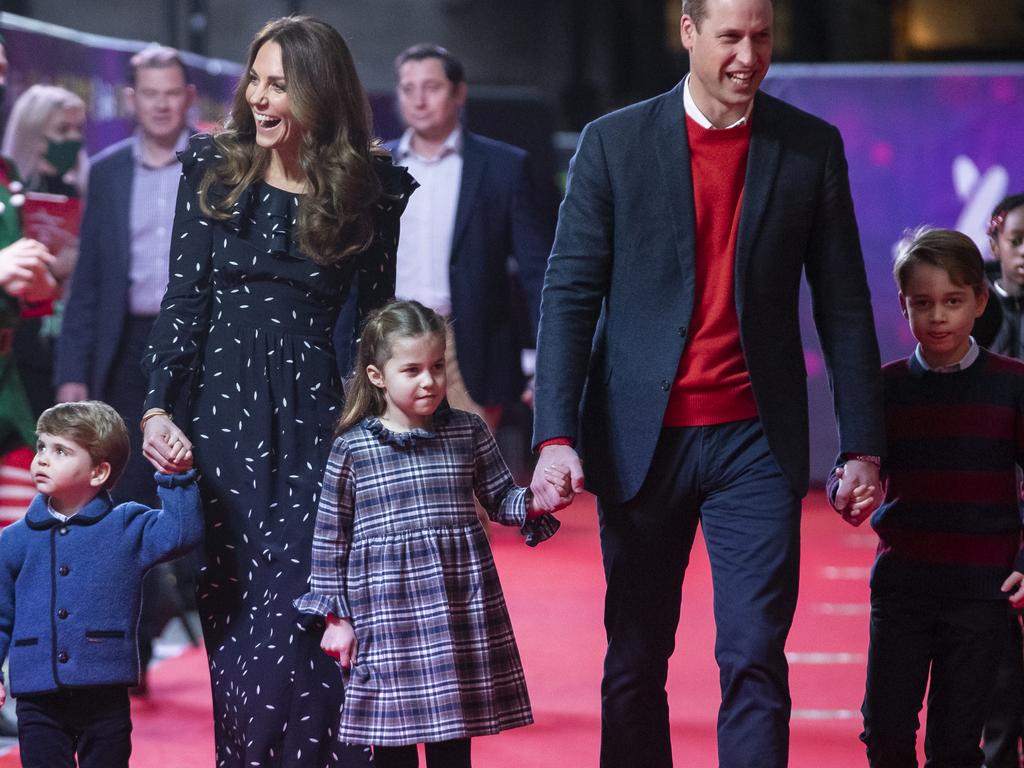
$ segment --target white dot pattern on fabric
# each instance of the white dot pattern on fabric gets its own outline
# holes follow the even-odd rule
[[[227,222],[204,218],[195,193],[204,173],[218,158],[211,137],[197,135],[180,157],[183,167],[172,241],[169,283],[143,364],[151,383],[145,408],[165,407],[189,432],[201,478],[206,523],[205,560],[198,581],[199,605],[209,659],[214,705],[217,767],[368,766],[369,750],[339,743],[336,738],[343,684],[336,664],[320,651],[318,634],[301,625],[291,602],[308,589],[313,519],[334,425],[344,397],[331,338],[337,316],[353,282],[359,281],[359,317],[393,295],[399,216],[415,184],[405,171],[380,160],[375,164],[386,193],[377,207],[375,241],[367,251],[330,266],[316,265],[299,253],[292,239],[301,198],[258,182],[242,193]]]

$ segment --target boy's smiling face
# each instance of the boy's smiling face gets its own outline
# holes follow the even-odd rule
[[[74,514],[100,492],[110,473],[110,465],[107,461],[95,464],[86,448],[67,436],[39,433],[37,440],[37,449],[31,465],[32,477],[38,491],[48,497],[53,508],[65,515]]]
[[[988,296],[986,288],[979,295],[972,287],[955,283],[945,269],[925,263],[918,263],[910,269],[899,297],[902,312],[909,322],[912,333],[921,345],[922,355],[930,368],[939,368],[959,362],[966,355],[974,322],[984,311]]]

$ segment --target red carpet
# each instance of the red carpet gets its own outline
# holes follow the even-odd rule
[[[599,686],[604,644],[601,617],[603,582],[593,500],[587,496],[561,515],[564,525],[558,536],[534,550],[523,546],[510,530],[494,530],[494,549],[526,669],[536,721],[534,726],[474,741],[474,763],[482,768],[528,768],[553,765],[581,768],[597,765],[599,734]],[[874,537],[869,528],[851,529],[826,507],[820,494],[812,494],[804,508],[801,597],[789,645],[794,708],[791,768],[859,768],[866,764],[858,738],[867,638],[867,570],[872,558]],[[675,766],[709,768],[716,765],[715,724],[719,693],[714,661],[710,579],[706,557],[699,536],[686,583],[682,619],[669,684]],[[152,675],[150,700],[134,705],[134,768],[192,768],[213,766],[211,714],[204,656],[198,651],[162,664]],[[0,768],[19,765],[13,753],[0,759]]]

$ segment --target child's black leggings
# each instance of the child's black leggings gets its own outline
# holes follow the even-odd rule
[[[470,747],[470,738],[425,744],[426,764],[427,768],[471,768]],[[418,758],[416,745],[396,747],[374,747],[373,752],[375,768],[418,768]]]

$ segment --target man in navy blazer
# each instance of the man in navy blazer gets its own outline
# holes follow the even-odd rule
[[[538,348],[534,442],[541,450],[532,488],[544,509],[560,505],[543,483],[547,465],[569,465],[577,491],[585,485],[598,495],[606,581],[605,621],[608,646],[602,683],[602,767],[668,768],[672,763],[665,681],[680,613],[681,583],[699,522],[711,561],[722,698],[718,724],[720,766],[787,766],[790,701],[784,646],[795,608],[798,578],[800,502],[808,487],[808,425],[806,379],[798,310],[801,275],[809,281],[817,329],[833,389],[842,451],[848,455],[841,508],[854,485],[878,486],[877,465],[884,446],[879,356],[841,137],[835,127],[758,91],[772,56],[771,0],[684,0],[680,34],[690,57],[690,75],[672,91],[598,119],[583,130],[570,170],[544,286]]]
[[[404,212],[397,261],[396,295],[400,298],[415,299],[451,318],[452,334],[449,339],[448,390],[451,405],[476,412],[495,430],[503,406],[520,398],[525,388],[520,355],[524,345],[533,348],[544,272],[551,242],[550,232],[528,172],[526,151],[469,132],[461,126],[459,118],[467,90],[462,64],[441,46],[420,44],[403,51],[396,59],[397,101],[407,129],[401,138],[388,144],[397,165],[406,165],[421,186]],[[523,332],[523,295],[529,329]]]

